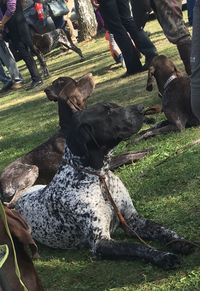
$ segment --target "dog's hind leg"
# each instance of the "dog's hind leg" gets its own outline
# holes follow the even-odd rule
[[[79,60],[84,61],[85,59],[83,55],[81,49],[76,46],[71,39],[71,37],[69,32],[66,32],[66,34],[63,30],[62,34],[61,32],[59,36],[58,42],[67,48],[70,49],[75,52],[79,55],[81,59]]]
[[[173,251],[178,253],[187,254],[193,251],[194,250],[194,246],[189,242],[175,232],[151,220],[146,219],[142,217],[140,217],[134,213],[129,219],[128,222],[127,220],[128,225],[133,232],[132,231],[132,236],[135,237],[137,236],[143,239],[148,240],[153,240],[158,241],[165,244]],[[131,230],[130,233],[131,235]]]
[[[41,52],[34,44],[33,49],[33,53],[37,56],[40,66],[42,70],[42,74],[44,77],[48,77],[50,76],[49,71],[47,66],[46,61],[43,54]]]
[[[105,259],[119,260],[120,259],[130,260],[141,259],[145,261],[156,265],[164,269],[172,269],[177,267],[180,263],[178,256],[172,253],[159,251],[153,248],[144,245],[133,243],[119,241],[113,240],[108,240],[104,239],[97,242],[95,248],[95,255],[100,258]]]

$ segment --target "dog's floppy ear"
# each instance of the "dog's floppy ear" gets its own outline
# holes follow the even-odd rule
[[[94,79],[91,73],[88,74],[82,77],[78,80],[77,81],[77,86],[82,96],[83,101],[86,101],[87,99],[92,93],[95,87]]]
[[[151,91],[153,90],[153,86],[154,74],[155,70],[154,66],[150,66],[148,72],[148,76],[146,88],[147,91]]]
[[[19,214],[17,211],[9,209],[6,207],[5,206],[5,211],[7,218],[9,229],[12,236],[16,238],[19,242],[26,246],[30,247],[30,249],[32,253],[32,257],[37,257],[38,253],[38,249],[31,235],[31,232],[29,227],[27,224]]]
[[[182,75],[182,74],[173,63],[174,67],[174,70],[177,77],[181,77]]]

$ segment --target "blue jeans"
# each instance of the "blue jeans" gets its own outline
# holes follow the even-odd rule
[[[18,68],[15,60],[9,48],[5,42],[6,41],[0,40],[0,59],[5,66],[6,66],[8,70],[12,80],[15,81],[22,81],[22,78]]]
[[[1,61],[0,62],[0,81],[4,84],[6,84],[11,81],[11,78],[6,75],[3,67]]]

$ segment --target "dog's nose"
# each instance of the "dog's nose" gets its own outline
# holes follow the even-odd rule
[[[44,89],[44,92],[47,93],[51,90],[47,87],[47,88]]]

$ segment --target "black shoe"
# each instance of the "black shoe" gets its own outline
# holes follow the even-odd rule
[[[43,81],[41,80],[37,80],[39,81],[32,81],[31,85],[25,90],[30,90],[42,85],[43,83]]]
[[[124,73],[121,77],[122,78],[126,78],[132,76],[136,74],[144,71],[143,66],[137,71],[133,72],[128,72],[128,71]]]
[[[9,81],[4,85],[0,91],[1,93],[6,92],[11,89],[11,88],[13,84],[12,80]]]

